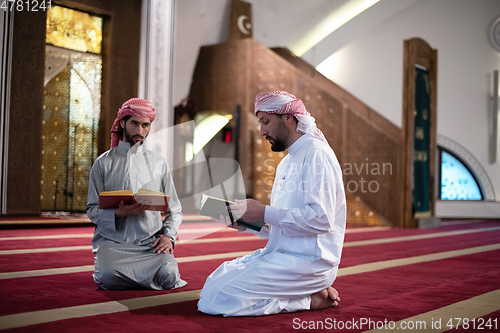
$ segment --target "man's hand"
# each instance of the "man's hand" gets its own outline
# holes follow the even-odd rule
[[[236,205],[230,205],[229,209],[237,219],[242,218],[246,222],[253,222],[264,221],[265,210],[265,206],[259,202],[253,199],[248,199],[244,200],[235,200]]]
[[[146,205],[141,204],[137,203],[137,202],[131,205],[127,205],[122,201],[121,201],[118,208],[115,211],[115,215],[120,217],[132,215],[136,215],[145,211],[147,207]]]
[[[238,225],[238,224],[235,219],[233,224],[232,224],[229,216],[226,216],[220,215],[220,219],[210,218],[214,221],[221,223],[226,226],[228,227],[242,231],[246,230],[248,228]]]
[[[168,236],[164,236],[156,239],[152,246],[153,248],[154,246],[154,252],[157,253],[169,253],[173,254],[173,245],[169,237]]]

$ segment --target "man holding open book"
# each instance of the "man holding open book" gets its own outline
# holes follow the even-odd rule
[[[315,121],[306,110],[301,100],[284,91],[257,94],[255,105],[255,112],[261,127],[261,133],[270,142],[272,151],[288,151],[288,155],[278,165],[271,195],[270,207],[252,199],[240,200],[228,207],[235,218],[220,216],[221,222],[232,227],[252,232],[260,237],[270,239],[265,247],[249,255],[224,263],[208,277],[200,296],[198,309],[208,314],[230,316],[256,316],[286,312],[321,309],[336,306],[340,300],[338,293],[331,285],[336,278],[344,239],[346,218],[346,203],[340,166],[334,153],[322,133],[316,126]],[[246,223],[263,221],[267,224],[258,231],[243,228],[233,221],[241,217]]]
[[[123,289],[144,288],[160,290],[185,286],[186,282],[181,279],[176,261],[173,255],[174,244],[182,218],[181,206],[178,200],[169,168],[164,158],[144,148],[143,143],[148,134],[156,113],[150,102],[138,98],[132,98],[122,105],[111,130],[111,149],[97,158],[90,173],[87,208],[87,214],[96,227],[92,241],[95,262],[94,281],[105,289]],[[166,212],[166,217],[162,222],[160,210]]]

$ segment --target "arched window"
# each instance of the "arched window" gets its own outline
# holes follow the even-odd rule
[[[471,171],[463,161],[451,152],[439,146],[440,168],[440,174],[439,199],[444,200],[484,200],[484,196],[479,182]]]

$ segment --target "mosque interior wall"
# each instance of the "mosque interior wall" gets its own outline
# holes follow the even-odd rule
[[[301,70],[281,56],[253,40],[245,39],[201,48],[195,69],[189,97],[196,108],[201,110],[232,114],[236,104],[242,106],[242,119],[239,161],[245,178],[249,195],[264,203],[268,204],[276,167],[285,153],[272,152],[266,141],[260,136],[259,125],[253,113],[254,96],[263,91],[278,90],[289,91],[304,101],[307,109],[316,119],[317,124],[334,150],[344,171],[344,181],[348,198],[349,224],[354,225],[395,225],[399,224],[400,204],[398,197],[395,193],[398,189],[400,132],[397,128],[358,101],[334,84],[326,85],[327,80],[310,67],[308,75],[303,71],[306,65]],[[377,120],[372,121],[369,115]]]
[[[402,126],[403,70],[403,41],[416,37],[424,39],[438,52],[437,95],[437,133],[457,142],[468,150],[479,162],[486,172],[493,185],[496,196],[496,201],[500,201],[500,183],[499,160],[495,163],[491,163],[489,157],[489,139],[491,132],[491,97],[493,93],[493,71],[500,69],[500,54],[491,44],[488,37],[490,26],[500,14],[500,2],[493,0],[472,1],[466,0],[419,0],[363,35],[353,40],[331,56],[331,66],[323,74],[380,113],[397,126]],[[469,210],[467,203],[463,202],[462,212]],[[472,208],[469,215],[463,215],[469,217],[474,214]],[[497,148],[497,157],[500,152],[500,144]]]
[[[491,125],[492,71],[499,68],[500,55],[488,42],[488,30],[491,24],[500,13],[500,2],[496,0],[471,1],[467,0],[418,0],[409,1],[393,14],[384,18],[375,25],[367,27],[367,20],[352,20],[351,29],[365,31],[357,35],[349,35],[344,28],[335,30],[328,38],[343,41],[342,47],[331,50],[332,65],[328,72],[321,72],[332,81],[341,86],[348,95],[343,98],[350,99],[354,96],[370,109],[376,110],[385,120],[389,120],[397,129],[401,129],[403,88],[403,50],[404,40],[416,37],[424,39],[434,48],[438,50],[437,133],[461,144],[480,162],[492,184],[499,202],[500,174],[498,170],[498,161],[490,164],[488,143]],[[230,1],[214,0],[209,7],[201,0],[189,0],[178,3],[176,14],[176,38],[174,63],[175,67],[173,94],[175,102],[188,94],[191,76],[196,63],[196,51],[198,47],[226,42]],[[308,18],[318,15],[316,7],[300,4],[277,10],[266,7],[266,2],[246,0],[253,5],[253,38],[267,47],[290,47],[297,38],[290,38],[308,29],[307,23],[300,19],[293,20],[293,29],[288,25],[294,13],[307,13]],[[463,205],[461,212],[469,212],[463,217],[470,217],[477,213],[466,202],[452,204]],[[318,61],[320,45],[307,53]],[[372,19],[370,8],[359,16]],[[370,118],[373,123],[378,123],[378,119]],[[437,201],[437,206],[447,201]],[[500,146],[496,155],[500,156]],[[456,211],[452,207],[449,212]]]

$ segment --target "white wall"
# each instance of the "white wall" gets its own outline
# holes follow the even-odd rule
[[[182,99],[188,96],[193,74],[197,59],[200,46],[217,44],[227,41],[229,33],[230,0],[176,0],[175,16],[174,21],[175,26],[173,72],[173,80],[172,101],[174,106],[179,104]]]
[[[417,0],[393,16],[387,18],[333,54],[334,65],[327,75],[335,82],[395,124],[401,127],[403,63],[403,40],[415,37],[422,38],[438,51],[438,133],[456,141],[472,153],[486,171],[493,184],[497,201],[500,201],[500,163],[489,164],[488,147],[488,118],[489,96],[492,92],[492,71],[500,68],[500,54],[489,45],[487,34],[488,27],[500,13],[500,0]],[[227,42],[231,0],[177,0],[175,22],[176,26],[174,56],[173,105],[188,95],[194,68],[200,46]],[[310,16],[318,22],[332,10],[336,9],[335,3],[341,0],[247,0],[253,7],[254,39],[269,47],[280,46],[292,48],[294,40],[302,38],[311,27]],[[332,35],[343,33],[341,28]]]
[[[177,104],[188,95],[194,68],[200,46],[222,43],[228,41],[231,0],[176,0],[174,62],[173,104]],[[291,49],[297,49],[308,36],[308,32],[324,19],[347,3],[354,0],[244,0],[252,4],[253,28],[253,38],[267,47],[285,47]]]
[[[395,124],[401,127],[402,117],[403,41],[415,37],[423,38],[434,48],[438,49],[438,133],[455,140],[469,150],[481,164],[486,171],[493,184],[497,201],[500,201],[500,163],[490,164],[488,152],[489,146],[488,136],[490,97],[492,93],[492,72],[496,69],[500,70],[500,54],[489,44],[487,31],[494,19],[500,15],[500,0],[420,0],[334,53],[332,67],[324,74]],[[326,66],[322,65],[318,68],[324,70]]]

